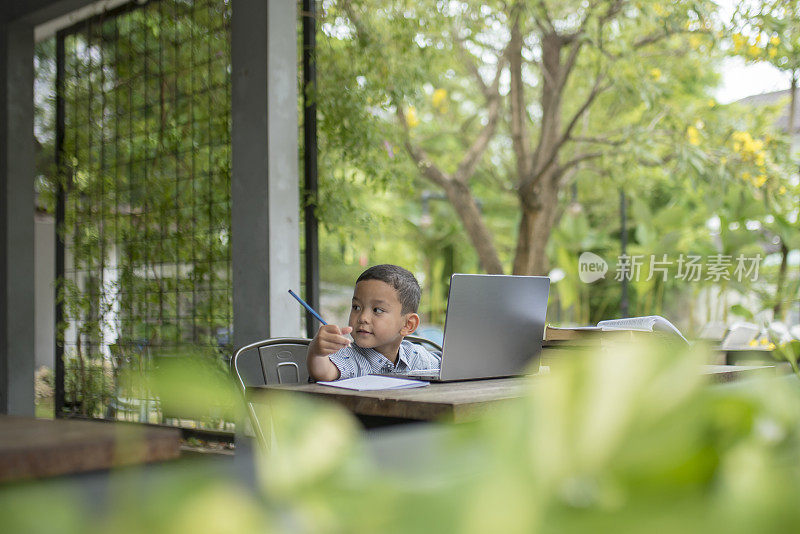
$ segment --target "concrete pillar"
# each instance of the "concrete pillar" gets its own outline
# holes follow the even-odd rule
[[[33,54],[34,48],[33,25],[25,23],[3,23],[0,32],[0,252],[1,256],[0,267],[0,413],[16,415],[34,415],[34,356],[35,352],[34,315],[35,286],[34,269],[34,165],[33,106]]]
[[[232,3],[232,244],[234,343],[236,347],[268,337],[300,335],[300,309],[286,291],[299,288],[300,278],[297,80],[297,3],[287,1],[237,0]]]

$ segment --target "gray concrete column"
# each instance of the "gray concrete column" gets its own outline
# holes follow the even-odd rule
[[[298,291],[300,280],[297,78],[297,2],[285,0],[233,0],[232,9],[232,236],[234,343],[237,347],[267,337],[300,335],[300,309],[287,293],[290,287]]]
[[[0,413],[19,415],[34,415],[34,361],[35,347],[34,324],[34,198],[33,69],[34,38],[32,25],[23,23],[4,24],[0,36],[0,143],[0,249],[3,258],[0,264]]]

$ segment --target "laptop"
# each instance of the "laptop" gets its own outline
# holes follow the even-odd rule
[[[488,275],[474,274],[453,274],[451,278],[445,324],[441,367],[440,371],[412,371],[404,377],[435,381],[452,381],[513,376],[537,371],[542,346],[550,279],[542,276]]]

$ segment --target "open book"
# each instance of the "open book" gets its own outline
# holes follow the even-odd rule
[[[661,316],[653,315],[601,321],[596,326],[582,327],[567,327],[561,328],[548,325],[545,330],[545,341],[569,341],[593,337],[597,332],[612,331],[630,331],[665,332],[675,335],[688,344],[687,340],[673,324]]]
[[[671,333],[677,335],[681,339],[688,344],[687,340],[673,324],[663,317],[656,315],[609,320],[599,321],[597,326],[604,331],[617,330],[632,330],[654,332],[654,331]]]

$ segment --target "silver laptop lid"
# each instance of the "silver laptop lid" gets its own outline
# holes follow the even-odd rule
[[[444,333],[441,380],[450,380],[511,376],[521,374],[527,369],[536,369],[541,351],[550,281],[546,276],[532,276],[455,274],[451,277]]]

